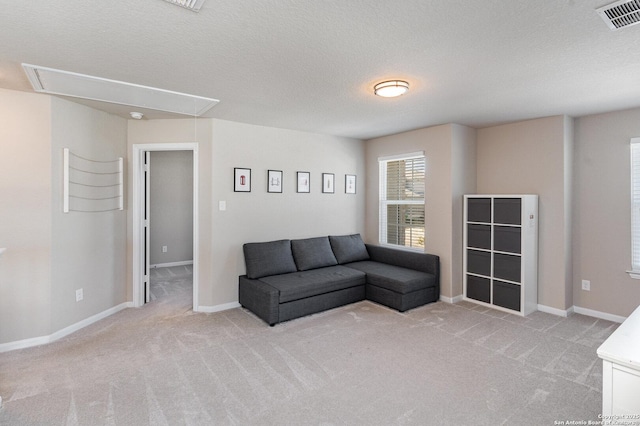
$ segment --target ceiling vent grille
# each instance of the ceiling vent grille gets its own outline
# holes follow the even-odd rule
[[[613,31],[626,27],[640,23],[640,0],[621,0],[597,9],[597,12],[609,27]]]
[[[202,6],[205,0],[164,0],[166,1],[173,4],[180,6],[193,11],[198,12]]]

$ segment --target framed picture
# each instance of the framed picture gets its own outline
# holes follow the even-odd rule
[[[234,168],[234,192],[251,192],[251,169],[245,168]]]
[[[334,181],[335,175],[331,173],[323,173],[322,175],[322,179],[323,183],[322,190],[323,193],[333,193],[335,192],[335,188]]]
[[[345,193],[348,194],[356,194],[356,175],[351,175],[347,174],[346,176],[345,174]]]
[[[267,188],[267,192],[272,193],[282,193],[282,186],[283,172],[280,170],[268,170]]]
[[[304,172],[298,171],[297,174],[297,192],[300,193],[309,193],[310,191],[310,172]]]

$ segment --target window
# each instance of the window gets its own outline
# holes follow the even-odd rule
[[[380,221],[379,238],[381,243],[397,245],[412,248],[424,248],[425,242],[425,158],[423,152],[400,156],[379,158],[380,176]]]
[[[640,279],[640,138],[633,138],[631,141],[631,219],[632,253],[632,271],[628,271],[632,277]]]

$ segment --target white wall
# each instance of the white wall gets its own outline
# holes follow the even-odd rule
[[[246,242],[360,232],[368,243],[378,242],[378,157],[424,150],[427,156],[426,251],[442,256],[442,296],[453,297],[461,294],[462,193],[536,193],[540,195],[540,226],[539,303],[560,309],[576,306],[626,317],[640,302],[640,284],[625,273],[630,264],[629,139],[640,136],[640,108],[575,119],[558,116],[475,130],[452,124],[363,141],[208,119],[129,121],[67,101],[42,95],[0,89],[0,147],[0,246],[9,249],[0,259],[0,344],[47,335],[132,299],[131,248],[131,165],[126,174],[128,212],[87,215],[61,213],[61,153],[64,146],[98,159],[130,156],[132,144],[192,142],[199,143],[200,305],[208,308],[237,302],[237,276],[245,272],[241,245]],[[233,192],[233,166],[253,169],[253,189],[250,194]],[[266,169],[284,170],[284,194],[266,193]],[[295,193],[295,171],[312,173],[312,194]],[[336,174],[336,194],[322,194],[319,189],[322,172]],[[357,195],[343,194],[344,173],[358,175]],[[580,290],[580,279],[592,280],[591,292]],[[75,303],[75,289],[84,288],[85,301]],[[218,211],[218,201],[227,201],[227,211]]]
[[[0,258],[0,344],[49,334],[51,314],[51,257],[52,234],[51,201],[51,97],[0,89],[0,115],[2,122],[0,127],[0,246],[8,249]]]
[[[212,242],[211,238],[212,194],[212,119],[167,119],[163,120],[129,120],[127,133],[128,137],[128,157],[132,159],[133,144],[198,143],[198,178],[199,182],[198,193],[199,236],[198,251],[198,277],[201,291],[211,285],[212,277]],[[127,260],[127,279],[128,299],[133,301],[133,268],[132,264],[133,254],[133,210],[129,208],[127,220],[128,224]],[[128,205],[133,206],[133,193],[132,189],[133,179],[128,180]],[[128,176],[132,176],[133,167],[132,160],[128,163]],[[200,296],[200,305],[203,301]]]
[[[539,194],[539,222],[538,303],[555,309],[566,310],[572,306],[567,289],[571,287],[571,262],[566,261],[571,258],[572,245],[569,239],[570,231],[566,229],[571,220],[568,208],[571,199],[570,184],[565,181],[571,177],[567,169],[571,153],[571,136],[566,134],[571,127],[570,119],[564,116],[557,116],[547,118],[525,121],[481,129],[477,130],[477,193],[496,194]]]
[[[213,221],[213,277],[211,289],[203,289],[205,302],[213,306],[238,301],[238,276],[245,273],[242,243],[353,233],[364,233],[364,192],[363,178],[365,171],[363,142],[358,140],[216,120],[213,123]],[[252,193],[242,193],[233,191],[233,167],[252,168]],[[283,170],[283,193],[267,193],[267,169]],[[311,193],[296,193],[296,171],[307,171],[311,173]],[[335,173],[335,194],[321,194],[321,173]],[[344,193],[345,174],[357,174],[357,191],[356,195]],[[217,209],[218,201],[227,201],[227,211]]]
[[[426,163],[425,206],[425,252],[440,256],[441,276],[441,295],[449,299],[462,294],[462,277],[461,273],[462,253],[462,194],[475,191],[475,133],[472,129],[459,125],[447,124],[369,140],[366,144],[367,179],[366,186],[366,242],[378,244],[379,220],[379,197],[378,192],[379,180],[378,157],[424,151]]]
[[[92,214],[62,213],[62,148],[68,147],[78,154],[97,159],[109,159],[126,154],[126,120],[67,101],[45,95],[0,90],[0,114],[3,118],[0,134],[2,153],[0,157],[0,246],[9,249],[0,259],[0,344],[48,336],[78,322],[107,310],[126,301],[125,254],[126,225],[124,212]],[[75,302],[75,289],[83,288],[84,301]]]
[[[123,303],[127,301],[126,280],[126,211],[116,211],[96,213],[75,212],[62,213],[63,148],[69,148],[72,153],[92,160],[105,161],[115,160],[119,157],[126,158],[126,119],[75,103],[54,97],[52,103],[51,155],[52,161],[52,228],[52,286],[51,297],[52,333]],[[84,300],[76,302],[75,291],[83,288]]]
[[[631,269],[631,240],[630,229],[631,217],[630,194],[630,138],[640,137],[640,108],[576,118],[575,131],[576,139],[574,164],[575,198],[573,220],[574,276],[572,287],[575,306],[627,317],[640,303],[640,280],[631,279],[625,271]],[[581,290],[581,279],[591,280],[591,288],[589,292]]]
[[[573,258],[574,256],[573,231],[575,192],[574,188],[575,184],[574,173],[575,149],[575,144],[574,119],[566,116],[564,118],[564,179],[564,237],[565,245],[564,250],[565,282],[565,302],[566,306],[574,306],[573,286],[574,272]]]
[[[177,120],[129,121],[129,144],[199,142],[199,214],[200,218],[199,273],[199,304],[203,309],[238,302],[238,276],[245,273],[242,244],[248,242],[364,232],[364,192],[362,180],[358,180],[358,192],[354,195],[344,194],[344,174],[356,174],[360,179],[365,174],[363,141],[210,119],[196,119]],[[233,192],[233,167],[252,168],[252,193]],[[266,177],[268,169],[282,170],[284,174],[283,193],[266,193]],[[295,171],[307,171],[311,173],[311,194],[295,193]],[[334,173],[336,178],[336,194],[321,194],[321,173]],[[226,201],[227,211],[218,211],[219,201]]]
[[[157,151],[151,153],[150,192],[150,265],[189,261],[193,261],[193,151]],[[162,252],[162,246],[167,246],[167,252]]]
[[[476,179],[477,171],[476,163],[477,159],[476,130],[468,127],[454,124],[452,128],[452,165],[451,170],[452,192],[452,260],[452,296],[455,297],[463,294],[463,220],[464,204],[463,195],[476,193],[477,185]]]

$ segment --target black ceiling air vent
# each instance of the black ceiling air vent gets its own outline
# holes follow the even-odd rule
[[[612,31],[616,30],[640,23],[640,0],[621,0],[600,8],[596,10]]]

